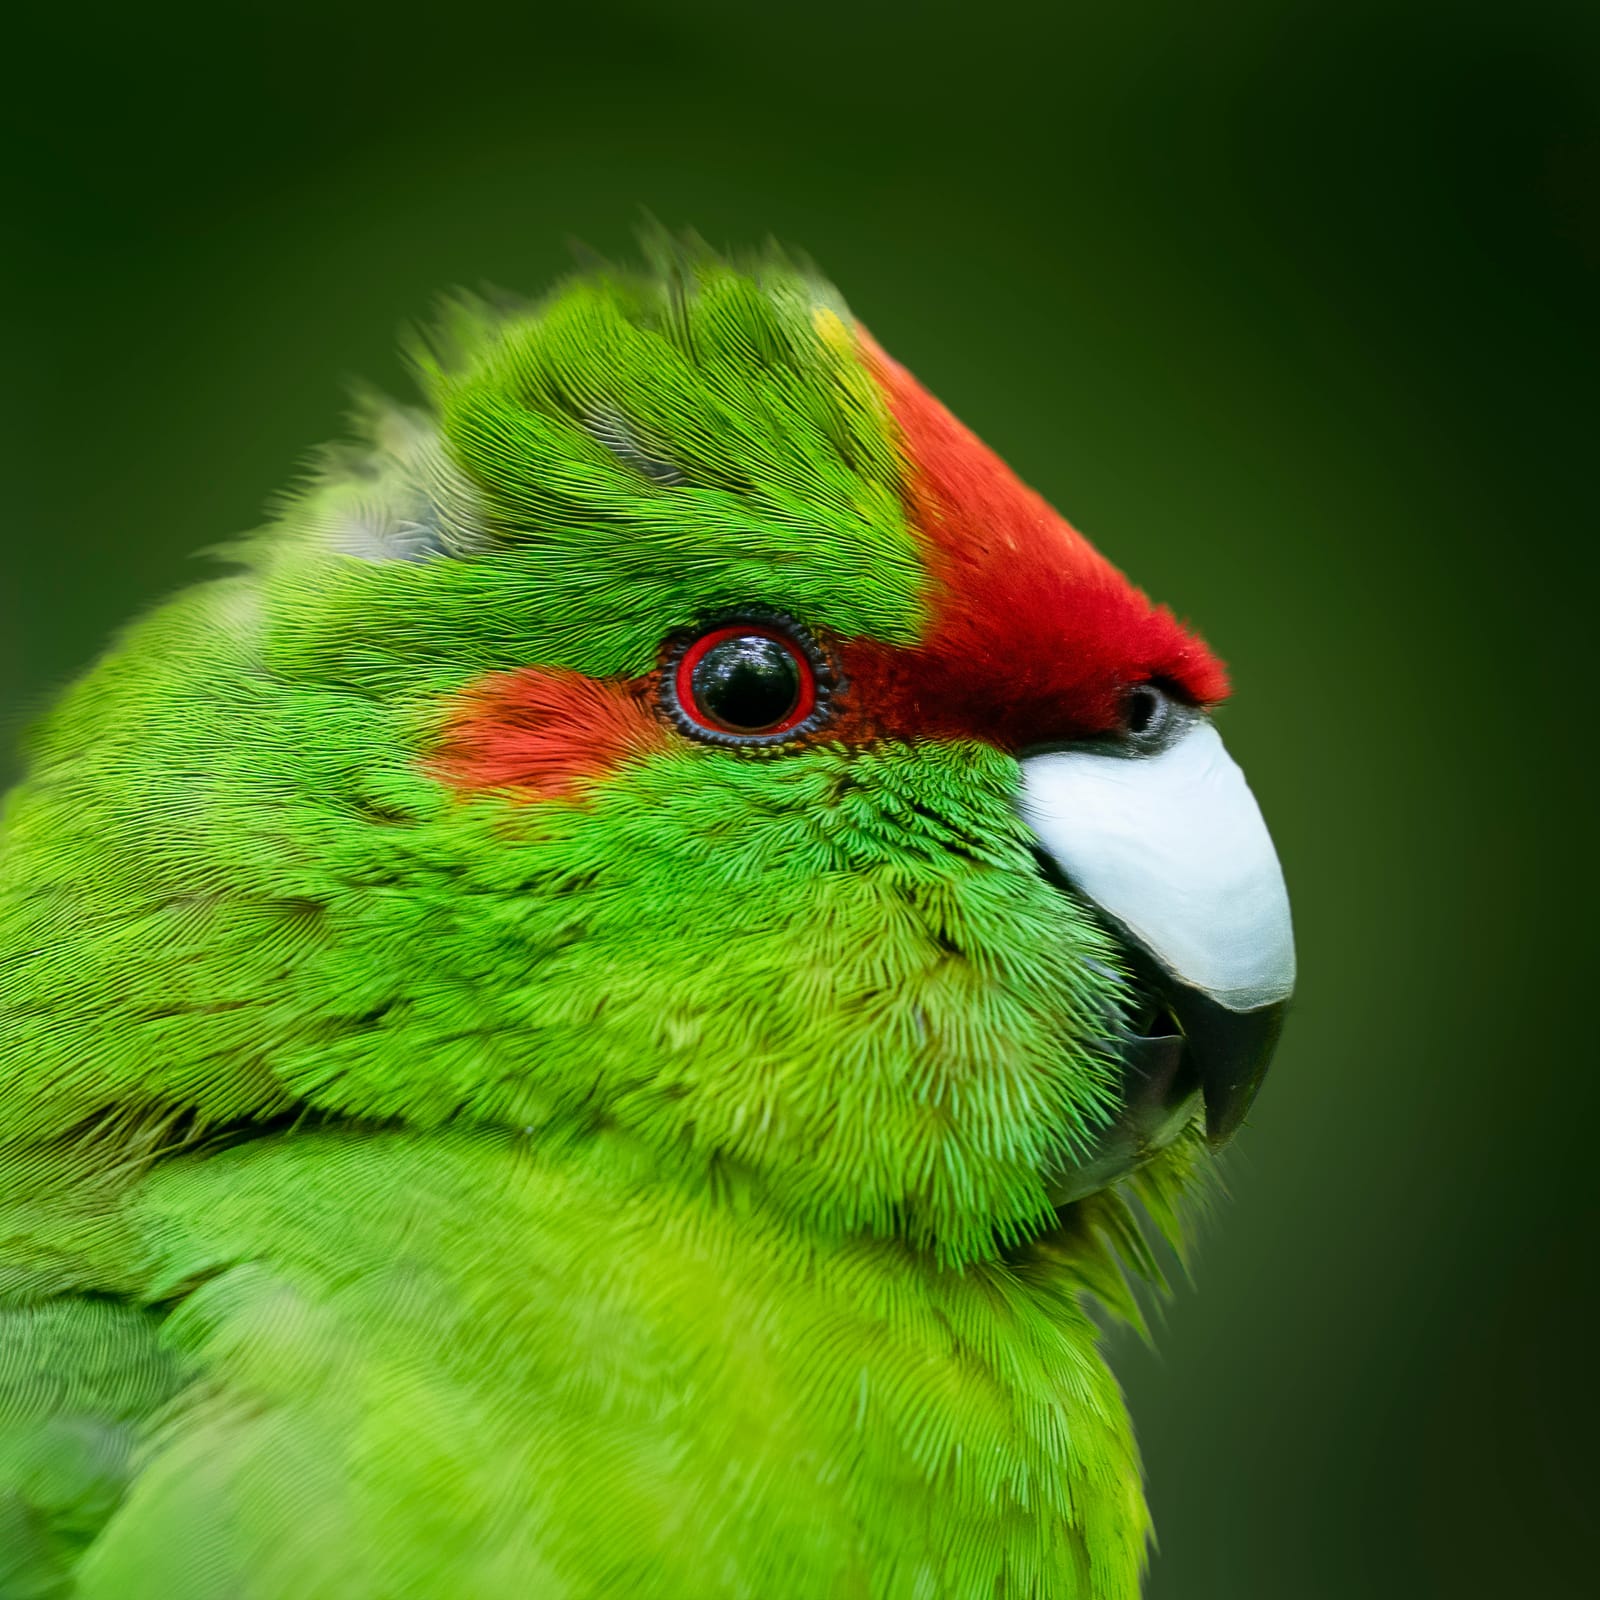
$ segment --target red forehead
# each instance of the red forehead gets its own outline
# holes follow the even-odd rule
[[[851,640],[841,648],[851,722],[868,719],[882,732],[981,739],[1011,749],[1103,731],[1114,725],[1126,685],[1160,678],[1197,703],[1212,703],[1228,692],[1223,665],[1164,608],[1154,606],[1077,532],[862,332],[859,336],[870,371],[886,399],[908,467],[908,499],[934,583],[932,626],[920,645],[907,649]]]

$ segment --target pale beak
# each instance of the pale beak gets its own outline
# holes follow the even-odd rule
[[[1172,1137],[1196,1088],[1203,1094],[1208,1139],[1218,1146],[1235,1132],[1256,1094],[1278,1039],[1296,975],[1289,901],[1276,853],[1253,794],[1210,721],[1196,714],[1173,742],[1155,755],[1129,755],[1088,744],[1023,757],[1020,813],[1037,837],[1045,867],[1094,908],[1124,944],[1131,972],[1157,1005],[1148,1019],[1130,1018],[1112,1040],[1125,1066],[1126,1124],[1108,1131],[1138,1160]]]

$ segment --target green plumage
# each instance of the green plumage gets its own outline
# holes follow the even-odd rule
[[[1106,1115],[1112,1086],[1095,1027],[1120,994],[1117,952],[1089,914],[1034,871],[1011,756],[970,742],[819,743],[773,758],[681,739],[555,799],[452,788],[432,761],[458,698],[485,675],[535,665],[613,679],[648,675],[672,631],[730,605],[774,606],[845,637],[915,643],[935,596],[904,507],[905,462],[831,290],[776,259],[742,272],[694,252],[649,275],[591,274],[527,313],[462,308],[422,369],[426,410],[367,409],[361,446],[329,457],[268,529],[234,552],[243,571],[194,588],[135,626],[41,727],[0,835],[0,1597],[608,1596],[1129,1597],[1148,1533],[1129,1428],[1081,1295],[1134,1315],[1120,1267],[1154,1271],[1118,1192],[1056,1210],[1051,1183]],[[1131,1182],[1169,1233],[1195,1144],[1185,1140]]]

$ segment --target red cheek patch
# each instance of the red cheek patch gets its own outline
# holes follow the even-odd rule
[[[528,798],[570,798],[589,782],[603,779],[628,761],[672,748],[672,736],[653,711],[654,680],[596,680],[566,669],[531,668],[487,676],[470,687],[461,698],[429,766],[452,786],[468,789],[518,789]]]

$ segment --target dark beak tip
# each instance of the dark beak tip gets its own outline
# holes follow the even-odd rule
[[[1237,1132],[1256,1098],[1281,1035],[1288,1004],[1287,998],[1247,1011],[1233,1011],[1207,996],[1189,988],[1173,996],[1172,1007],[1184,1030],[1198,1070],[1206,1111],[1206,1140],[1213,1151],[1222,1149]]]
[[[1205,1089],[1205,1135],[1208,1146],[1214,1153],[1219,1152],[1229,1144],[1242,1126],[1256,1097],[1265,1074],[1265,1062],[1261,1071],[1249,1085],[1217,1090],[1208,1082]]]

